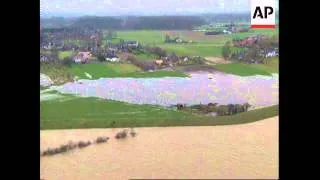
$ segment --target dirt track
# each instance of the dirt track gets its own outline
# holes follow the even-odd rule
[[[84,180],[90,179],[92,180],[142,178],[231,178],[244,179],[253,178],[257,179],[278,178],[278,117],[276,117],[248,124],[226,126],[202,127],[178,127],[156,128],[136,128],[138,135],[134,138],[130,138],[123,140],[114,140],[113,135],[119,130],[115,129],[66,130],[48,131],[41,131],[41,149],[43,150],[49,147],[56,147],[71,140],[75,141],[84,140],[92,140],[98,136],[105,135],[113,138],[108,143],[99,145],[93,145],[81,150],[76,150],[70,153],[48,157],[41,157],[41,178],[52,180],[67,180],[71,179]]]

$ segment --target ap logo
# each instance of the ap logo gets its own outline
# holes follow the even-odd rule
[[[251,28],[275,28],[276,23],[275,22],[275,10],[276,4],[275,0],[251,0]]]

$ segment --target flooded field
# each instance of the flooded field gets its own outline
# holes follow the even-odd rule
[[[136,131],[139,134],[135,137],[122,140],[116,140],[113,137],[120,129],[97,129],[75,130],[57,130],[41,131],[41,149],[44,150],[49,147],[56,147],[69,141],[92,140],[99,136],[107,136],[111,137],[108,143],[97,145],[92,145],[81,150],[77,150],[63,154],[50,157],[41,157],[41,178],[52,180],[89,180],[106,180],[140,178],[209,178],[219,179],[221,178],[254,179],[278,179],[278,117],[275,117],[253,123],[247,124],[225,126],[203,127],[177,127],[155,128],[137,128]]]
[[[91,96],[137,104],[155,104],[165,106],[174,105],[178,103],[183,103],[188,105],[213,102],[221,104],[241,104],[247,102],[252,105],[258,107],[278,104],[278,77],[277,73],[272,76],[254,76],[244,77],[221,73],[215,72],[217,73],[192,73],[190,78],[175,78],[171,77],[163,78],[104,78],[96,80],[81,80],[81,83],[77,82],[73,83],[68,83],[57,88],[58,91],[66,93],[70,93],[85,96]]]

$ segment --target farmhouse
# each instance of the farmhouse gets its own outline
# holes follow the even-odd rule
[[[50,58],[49,57],[44,55],[40,55],[40,62],[49,62],[50,60]]]
[[[124,41],[123,44],[124,47],[138,48],[139,44],[137,41]]]
[[[47,49],[48,50],[52,48],[54,44],[51,42],[46,42],[48,43],[43,43],[41,46],[42,49]]]
[[[178,36],[175,40],[176,43],[182,43],[184,41],[180,38]]]
[[[184,57],[183,58],[184,63],[185,62],[189,60],[189,58],[190,57],[186,56]]]
[[[73,57],[73,61],[76,63],[88,63],[91,58],[92,58],[92,54],[89,52],[80,52],[75,56]]]
[[[172,66],[177,64],[178,62],[179,64],[179,57],[177,56],[173,53],[174,54],[171,54],[167,56],[162,58],[164,66],[165,65],[167,65]]]
[[[223,33],[227,34],[231,34],[232,32],[227,30],[223,30]]]
[[[104,53],[103,55],[106,61],[113,62],[119,62],[119,57],[113,53]]]
[[[155,60],[155,63],[159,66],[161,66],[163,64],[163,60]]]
[[[274,57],[279,55],[277,51],[277,49],[271,49],[267,50],[267,51],[265,55],[265,57]]]

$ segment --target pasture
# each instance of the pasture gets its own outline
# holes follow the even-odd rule
[[[88,79],[88,78],[85,73],[87,73],[91,75],[93,80],[94,79],[104,78],[121,77],[144,78],[155,77],[153,78],[168,77],[186,77],[185,73],[180,72],[170,71],[163,71],[147,72],[143,72],[140,68],[135,66],[131,64],[117,64],[107,63],[103,63],[101,64],[81,64],[73,65],[70,69],[71,74],[75,76],[77,76],[81,79]]]
[[[178,55],[183,56],[183,55],[198,56],[212,56],[217,57],[221,56],[222,46],[226,43],[224,42],[230,41],[234,38],[244,38],[250,35],[264,34],[270,36],[274,35],[278,33],[278,29],[257,29],[250,32],[238,33],[227,35],[216,35],[208,36],[204,35],[204,32],[179,30],[177,31],[146,30],[128,31],[117,31],[117,38],[112,41],[116,41],[120,39],[127,40],[135,40],[144,45],[149,45],[158,46],[163,48],[169,52],[174,52]],[[192,40],[192,43],[178,44],[170,44],[164,43],[165,37],[168,34],[172,38],[178,36],[186,41]],[[140,57],[143,59],[147,59],[150,57]]]

